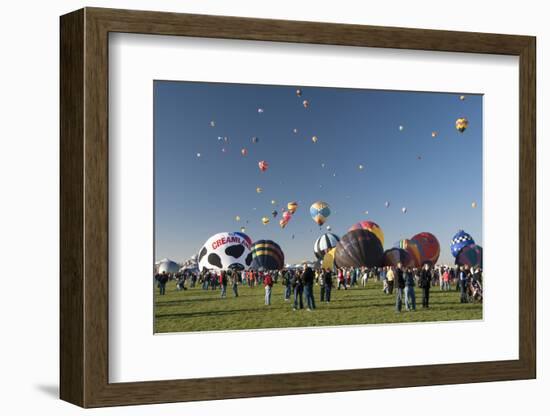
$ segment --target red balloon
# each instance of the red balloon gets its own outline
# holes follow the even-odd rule
[[[267,170],[269,165],[268,164],[266,161],[263,160],[258,163],[259,169],[263,172]]]
[[[440,246],[439,242],[436,237],[432,234],[428,232],[421,232],[412,237],[412,240],[416,241],[418,247],[420,252],[420,260],[422,264],[427,263],[434,265],[437,263],[440,253]]]

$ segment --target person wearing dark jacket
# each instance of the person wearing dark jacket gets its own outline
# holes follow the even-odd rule
[[[432,276],[429,264],[425,264],[420,274],[419,285],[422,290],[422,308],[429,308],[429,295],[431,284]]]
[[[293,289],[294,295],[294,299],[293,310],[296,310],[298,307],[298,301],[299,303],[299,308],[303,310],[303,283],[301,274],[297,271],[292,278],[291,283]]]
[[[304,293],[306,298],[307,306],[307,311],[311,311],[315,308],[315,304],[313,288],[315,278],[313,270],[309,267],[306,267],[302,277],[304,285]]]
[[[168,282],[169,278],[168,274],[164,271],[160,274],[158,274],[154,277],[157,281],[157,285],[159,289],[159,294],[161,295],[165,295],[165,291],[166,283]]]
[[[395,271],[395,286],[397,290],[396,293],[396,312],[401,312],[402,308],[405,283],[404,274],[401,263],[398,263],[397,267]]]
[[[327,268],[325,272],[322,277],[322,278],[324,282],[325,294],[325,299],[326,303],[330,303],[331,296],[331,292],[333,285],[332,272],[328,269]]]
[[[411,268],[407,268],[405,272],[404,281],[405,279],[405,306],[407,311],[413,310],[414,312],[416,309],[416,301],[414,288],[415,284],[415,280],[413,272]]]

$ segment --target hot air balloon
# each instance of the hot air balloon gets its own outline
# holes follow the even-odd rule
[[[327,231],[331,231],[331,226],[329,225],[326,226]]]
[[[294,128],[293,131],[294,134],[297,134],[298,133],[298,129],[296,128]]]
[[[312,138],[312,142],[315,143],[318,141],[318,140],[317,136],[313,136]]]
[[[364,215],[368,215],[369,213],[369,211],[367,210],[363,212],[366,214]]]
[[[266,161],[262,160],[263,161],[258,162],[258,166],[260,170],[260,171],[264,172],[268,169],[269,165]]]
[[[455,258],[459,254],[460,250],[469,245],[475,244],[474,240],[469,234],[462,230],[459,230],[453,237],[450,245],[451,249],[451,253]]]
[[[246,148],[242,148],[241,151],[242,156],[247,156],[248,152]]]
[[[271,204],[274,205],[276,204],[276,200],[271,200]]]
[[[387,200],[384,204],[387,209],[390,205],[390,202],[388,201]]]
[[[259,138],[257,137],[252,137],[252,143],[257,143],[259,142]]]
[[[336,247],[335,256],[335,261],[338,267],[360,267],[364,266],[368,267],[381,266],[383,257],[383,249],[379,239],[374,234],[369,231],[361,229],[350,231],[342,237]]]
[[[420,254],[420,261],[422,265],[428,263],[432,265],[436,264],[439,258],[440,252],[440,245],[438,239],[432,234],[428,232],[422,232],[413,236],[412,238],[417,244],[419,248]]]
[[[403,125],[399,125],[399,131],[403,131],[404,130],[404,126]]]
[[[290,211],[285,211],[283,214],[283,219],[288,222],[289,222],[292,217],[292,213],[291,215]]]
[[[252,256],[250,252],[252,245],[252,239],[242,232],[223,232],[211,236],[205,243],[199,252],[198,259],[200,270],[207,269],[223,270],[232,269],[242,270],[248,268],[252,261]]]
[[[226,151],[225,147],[220,150],[224,153],[226,152]]]
[[[243,234],[246,230],[246,228],[245,227],[241,227],[240,230]]]
[[[334,261],[336,250],[336,248],[331,248],[333,249],[328,250],[326,254],[324,256],[322,262],[322,268],[326,270],[326,269],[333,270],[335,266],[335,261]]]
[[[404,267],[415,267],[415,263],[413,258],[411,256],[406,250],[399,248],[392,248],[385,251],[383,257],[383,266],[397,266],[399,262]]]
[[[465,131],[469,124],[468,120],[465,118],[458,118],[456,121],[455,126],[456,124],[456,129],[461,133]]]
[[[257,187],[256,190],[257,193],[262,193],[263,191],[264,190],[260,187]]]
[[[380,241],[383,247],[384,241],[384,234],[382,230],[379,226],[379,225],[372,221],[365,220],[357,223],[352,226],[348,231],[363,229],[367,230],[373,233]]]
[[[197,153],[196,155],[198,159],[199,158],[201,157],[201,153]]]
[[[365,167],[361,164],[358,166],[359,170],[363,170],[364,168]]]
[[[276,218],[278,214],[277,210],[273,210],[272,213],[273,218]]]
[[[303,107],[307,109],[309,106],[309,101],[307,100],[303,100],[302,105],[303,103]]]
[[[336,246],[340,240],[338,236],[331,233],[327,233],[322,235],[315,241],[313,249],[315,255],[317,259],[322,259],[325,254],[331,249],[336,247]]]
[[[260,114],[264,113],[264,109],[262,108],[258,108],[258,110],[257,110],[259,114]]]
[[[288,220],[285,220],[283,217],[279,222],[280,227],[284,229],[288,223]]]
[[[218,136],[217,139],[219,141],[223,141],[223,136]]]
[[[408,252],[414,262],[415,267],[420,267],[422,263],[421,262],[420,248],[417,242],[413,240],[409,239],[403,239],[394,245],[394,248],[399,248],[404,250]]]
[[[158,267],[158,273],[164,273],[162,272],[171,273],[176,273],[180,270],[180,265],[177,263],[171,260],[167,259],[164,259],[159,262]]]
[[[472,267],[483,267],[482,260],[482,247],[476,244],[472,244],[466,246],[460,251],[455,260],[455,264],[460,265],[466,265]]]
[[[302,91],[301,89],[297,89],[296,91],[296,95],[299,97],[303,96],[302,95]]]
[[[284,268],[284,254],[279,245],[273,241],[269,240],[259,240],[253,244],[251,251],[252,255],[252,262],[250,267],[256,270],[260,269],[267,270],[278,270]]]
[[[406,213],[407,212],[407,208],[406,207],[402,207],[401,211],[403,212],[401,213]]]
[[[329,205],[325,202],[321,201],[317,201],[312,204],[310,208],[310,214],[314,222],[321,226],[323,225],[330,214],[331,213]]]
[[[436,131],[432,131],[431,136],[432,138],[436,138],[438,136],[438,132]]]
[[[215,122],[213,119],[211,122],[210,120],[210,125],[211,127],[215,127]]]
[[[237,215],[235,218],[235,221],[240,221],[241,217],[240,219],[240,216]]]
[[[474,200],[471,204],[472,209],[473,208],[477,208],[477,204]]]
[[[462,102],[463,101],[465,100],[465,96],[464,95],[460,95],[459,98]]]
[[[321,163],[321,167],[324,168],[325,167],[325,163]]]
[[[262,217],[262,222],[265,226],[266,225],[270,222],[270,219],[267,217],[266,216]]]
[[[287,207],[288,211],[292,214],[294,214],[297,209],[298,205],[297,202],[289,202],[287,205]]]

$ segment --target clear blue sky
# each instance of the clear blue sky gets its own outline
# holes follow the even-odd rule
[[[385,233],[385,250],[401,239],[425,230],[434,233],[441,243],[441,262],[451,263],[449,241],[458,228],[466,230],[482,246],[482,95],[467,95],[463,102],[457,94],[303,87],[301,98],[296,95],[296,86],[281,86],[154,81],[155,193],[155,259],[167,257],[181,262],[197,253],[210,235],[224,231],[238,231],[243,225],[252,240],[273,239],[283,248],[287,262],[293,263],[313,258],[313,242],[330,225],[334,233],[341,236],[356,222],[369,219],[379,224]],[[332,214],[321,231],[310,217],[309,206],[318,199],[330,204]],[[299,208],[285,230],[278,227],[282,207],[294,200],[299,202]],[[469,127],[462,135],[454,128],[457,117],[468,117]],[[269,162],[269,169],[262,173],[257,166],[260,159]],[[260,222],[263,216],[271,217],[271,222],[265,226]],[[274,208],[280,212],[276,219],[270,215]],[[311,105],[306,110],[302,104],[305,98]],[[241,148],[249,150],[246,158],[241,155]],[[228,142],[218,141],[218,136],[228,137]],[[258,143],[252,144],[252,136],[260,138]],[[263,194],[256,193],[256,187],[263,187]],[[319,137],[316,144],[311,139],[313,135]],[[436,131],[439,135],[432,139],[431,132]],[[478,208],[470,207],[474,200]]]

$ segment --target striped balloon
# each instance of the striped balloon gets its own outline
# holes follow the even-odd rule
[[[399,248],[392,248],[384,251],[384,257],[383,262],[384,266],[397,266],[399,262],[405,267],[415,267],[414,261],[410,254],[406,250]]]
[[[336,248],[335,257],[335,261],[338,267],[360,267],[365,266],[370,267],[382,265],[383,255],[383,249],[379,240],[374,234],[369,231],[361,229],[350,231],[342,237]]]
[[[384,242],[384,234],[382,230],[379,226],[379,225],[372,221],[365,220],[357,223],[352,226],[348,231],[350,231],[360,229],[364,229],[369,231],[376,235],[376,236],[380,241],[383,246]]]
[[[338,236],[332,233],[326,233],[321,236],[315,241],[314,246],[314,253],[317,259],[322,259],[327,252],[331,249],[335,247],[340,240]]]
[[[399,248],[404,250],[408,252],[412,259],[415,267],[420,267],[422,263],[421,262],[421,258],[419,246],[417,242],[413,240],[409,239],[403,239],[394,245],[394,248]]]
[[[440,254],[440,246],[439,242],[436,237],[432,234],[428,232],[421,232],[412,237],[412,241],[413,240],[417,242],[419,247],[421,260],[421,264],[429,263],[434,266],[437,262]]]
[[[260,269],[269,270],[281,270],[284,266],[284,254],[279,245],[271,240],[259,240],[253,244],[251,251],[252,255],[252,262],[250,267],[256,270]]]
[[[310,213],[313,220],[315,222],[319,225],[322,226],[331,212],[329,206],[326,202],[321,201],[317,201],[312,204],[310,208]]]

